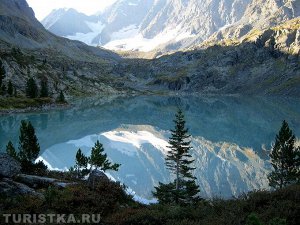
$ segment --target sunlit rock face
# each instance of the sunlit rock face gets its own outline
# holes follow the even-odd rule
[[[201,42],[207,38],[214,32],[223,27],[239,20],[243,15],[246,8],[251,1],[249,0],[187,0],[117,0],[115,3],[102,12],[91,16],[86,16],[73,10],[58,9],[50,13],[42,22],[46,29],[58,35],[64,36],[71,39],[82,41],[90,45],[100,45],[113,50],[130,50],[151,51],[164,45],[169,50],[176,50],[183,49],[195,43]]]
[[[151,192],[159,182],[168,182],[174,177],[165,169],[165,156],[168,150],[168,142],[169,132],[156,129],[150,125],[140,126],[126,125],[114,130],[98,134],[87,136],[77,140],[71,140],[67,142],[55,145],[46,150],[41,157],[51,167],[55,169],[66,169],[70,167],[74,164],[74,160],[77,149],[81,148],[86,155],[90,155],[91,148],[98,139],[103,143],[106,152],[112,161],[122,164],[119,171],[110,173],[115,179],[120,181],[125,184],[133,190],[140,196],[147,198],[152,198]],[[201,190],[202,197],[220,197],[227,198],[238,195],[256,189],[264,189],[268,188],[267,176],[268,170],[268,164],[263,160],[250,148],[242,147],[232,143],[228,143],[224,142],[214,143],[201,137],[192,137],[192,154],[195,160],[193,167],[197,168],[194,172]]]

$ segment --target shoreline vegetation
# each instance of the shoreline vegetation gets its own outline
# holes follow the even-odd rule
[[[66,102],[62,103],[55,102],[53,99],[46,97],[48,98],[34,98],[34,99],[23,97],[10,97],[6,98],[0,97],[0,116],[2,115],[18,113],[24,113],[37,112],[42,111],[40,112],[56,109],[64,109],[72,107],[72,105]]]

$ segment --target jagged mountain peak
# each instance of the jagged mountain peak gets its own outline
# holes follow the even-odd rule
[[[101,16],[88,16],[72,8],[63,8],[59,9],[56,9],[51,12],[47,17],[42,20],[42,24],[43,24],[45,28],[57,35],[61,36],[65,36],[76,35],[77,33],[81,33],[86,34],[90,32],[92,32],[93,29],[89,26],[88,22],[102,22]]]
[[[54,22],[52,27],[47,29],[53,32],[72,39],[81,40],[93,45],[101,45],[113,49],[150,51],[158,47],[174,50],[182,49],[196,42],[200,42],[204,40],[221,27],[239,20],[242,16],[247,6],[251,0],[204,0],[202,1],[192,0],[118,0],[104,11],[101,15],[103,19],[103,29],[93,30],[93,32],[86,31],[86,20],[79,17],[74,17],[78,24],[83,24],[75,30],[71,28],[76,26],[67,26],[65,21],[59,20]],[[64,30],[61,32],[63,23]]]

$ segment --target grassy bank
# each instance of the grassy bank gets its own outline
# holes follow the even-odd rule
[[[22,97],[10,97],[6,98],[6,97],[4,98],[0,98],[0,110],[5,110],[22,109],[30,107],[42,107],[43,105],[52,104],[53,102],[54,101],[50,98],[36,98],[34,99]]]
[[[54,99],[48,98],[36,98],[32,99],[30,98],[20,97],[14,98],[16,97],[2,98],[0,96],[0,114],[13,113],[18,113],[35,111],[46,110],[56,108],[64,108],[69,106],[69,104],[65,102],[66,103],[57,103]]]

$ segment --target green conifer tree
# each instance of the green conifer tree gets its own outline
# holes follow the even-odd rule
[[[13,95],[14,88],[13,85],[11,81],[9,81],[8,86],[7,92],[10,96],[14,96]]]
[[[283,120],[282,126],[279,132],[276,136],[275,143],[270,153],[271,163],[273,167],[273,171],[268,175],[269,183],[270,186],[276,188],[282,188],[290,184],[294,183],[299,182],[300,172],[300,148],[295,146],[295,137],[287,122]]]
[[[48,83],[46,79],[45,79],[41,81],[41,86],[40,97],[47,97],[49,96]]]
[[[89,161],[88,157],[87,157],[82,153],[81,149],[78,149],[77,153],[76,154],[76,159],[75,163],[76,163],[75,167],[77,174],[77,178],[82,178],[89,173],[89,170],[87,169],[88,163],[88,159]]]
[[[155,188],[154,196],[158,198],[159,202],[164,203],[190,204],[195,202],[200,199],[198,195],[199,191],[199,187],[196,183],[196,178],[192,174],[192,172],[195,168],[190,165],[194,162],[190,154],[190,150],[193,148],[190,145],[188,130],[185,126],[185,121],[183,112],[179,109],[175,117],[174,124],[175,122],[175,129],[171,131],[171,136],[169,139],[169,150],[166,159],[166,165],[169,170],[175,175],[175,181],[168,184],[164,184],[160,183],[158,187]],[[166,190],[169,188],[173,188],[174,189]]]
[[[13,158],[17,160],[19,160],[18,154],[17,153],[12,142],[10,141],[9,141],[6,147],[6,153],[12,157]]]
[[[120,166],[120,164],[113,164],[107,159],[107,155],[104,151],[103,145],[98,141],[97,141],[92,149],[90,159],[89,157],[89,162],[91,165],[91,169],[97,170],[98,169],[99,169],[105,172],[107,170],[111,170],[118,171],[118,169]]]
[[[20,131],[19,142],[19,156],[22,166],[23,170],[31,170],[35,164],[35,160],[36,160],[39,154],[40,150],[40,148],[37,137],[36,138],[35,130],[31,123],[23,120],[24,121],[21,121]]]
[[[26,96],[30,98],[36,98],[38,95],[38,88],[35,81],[32,77],[30,77],[27,82],[26,87]]]
[[[60,93],[57,99],[57,102],[60,103],[66,103],[65,97],[63,91],[60,91]]]

